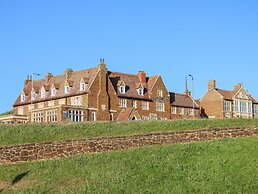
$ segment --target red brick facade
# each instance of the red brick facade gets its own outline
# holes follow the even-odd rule
[[[154,119],[163,120],[179,118],[191,118],[188,113],[192,107],[189,103],[194,104],[192,99],[189,95],[186,102],[182,101],[176,104],[177,108],[181,106],[185,108],[186,112],[185,116],[176,116],[171,113],[171,107],[175,101],[171,101],[171,95],[168,91],[160,75],[147,77],[145,72],[139,71],[136,75],[108,71],[108,70],[103,60],[97,67],[85,70],[75,72],[71,69],[66,69],[63,75],[55,76],[48,73],[43,80],[33,80],[29,76],[24,83],[24,88],[14,104],[13,111],[15,115],[20,115],[27,116],[29,122],[74,122],[120,120],[147,120]],[[195,117],[199,118],[199,108],[196,103],[195,110]]]

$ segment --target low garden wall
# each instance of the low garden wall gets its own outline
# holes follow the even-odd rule
[[[173,144],[178,143],[184,143],[216,139],[229,138],[241,137],[254,136],[258,136],[258,128],[238,128],[234,129],[213,129],[209,130],[187,131],[175,132],[157,133],[153,133],[149,134],[128,136],[112,137],[103,138],[85,139],[58,141],[43,143],[34,143],[30,144],[18,145],[6,147],[0,147],[0,164],[4,164],[22,162],[40,160],[44,160],[53,159],[72,156],[83,154],[94,153],[108,151],[121,150],[131,148],[141,147],[151,145]]]

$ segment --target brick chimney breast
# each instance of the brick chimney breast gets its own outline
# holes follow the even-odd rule
[[[208,83],[208,90],[212,90],[216,89],[216,80],[209,80]]]
[[[139,71],[137,75],[140,81],[140,83],[146,83],[147,79],[146,81],[146,73],[143,71]]]
[[[242,84],[239,83],[234,85],[234,90],[237,91],[241,89],[242,88]]]
[[[45,83],[48,83],[53,76],[51,73],[47,73],[45,77]]]
[[[65,71],[65,77],[67,81],[71,76],[73,72],[74,71],[70,68],[67,68]]]

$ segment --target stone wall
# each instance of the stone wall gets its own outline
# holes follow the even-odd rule
[[[183,143],[208,140],[214,139],[231,138],[237,137],[258,136],[258,128],[237,128],[235,129],[214,129],[210,130],[190,131],[175,132],[159,133],[154,133],[143,135],[126,136],[105,138],[86,139],[59,141],[44,143],[35,143],[31,144],[19,145],[7,147],[0,147],[0,164],[4,164],[22,162],[40,160],[46,160],[78,155],[83,154],[117,150],[121,150],[130,148],[141,147],[149,145],[155,145],[168,144]]]

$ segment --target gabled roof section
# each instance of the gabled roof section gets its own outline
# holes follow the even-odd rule
[[[76,72],[72,72],[71,77],[70,75],[69,80],[66,80],[65,76],[65,74],[60,75],[51,77],[48,83],[48,86],[44,85],[46,84],[45,79],[37,80],[33,80],[33,88],[38,88],[38,90],[43,86],[44,86],[47,92],[46,93],[46,97],[42,100],[40,95],[36,95],[36,100],[35,98],[34,102],[38,102],[43,101],[59,98],[61,98],[65,96],[67,96],[64,91],[64,87],[66,82],[71,86],[72,86],[70,92],[69,91],[69,96],[78,95],[78,94],[87,92],[87,90],[82,92],[80,92],[80,82],[82,78],[90,84],[92,83],[95,77],[98,72],[98,68],[96,67],[97,68],[92,68],[85,70],[81,70]],[[15,100],[14,106],[31,103],[31,96],[32,82],[29,82],[25,87],[23,90],[28,95],[26,98],[25,102],[21,103],[20,100],[20,94],[19,96],[16,101]],[[53,97],[51,97],[50,91],[48,91],[52,86],[54,86],[57,90],[57,94]],[[49,86],[48,90],[47,89]]]
[[[151,92],[155,85],[158,79],[159,75],[155,75],[157,76],[150,76],[147,81],[148,83],[148,89],[150,93],[151,93]]]
[[[141,82],[138,76],[133,74],[128,74],[116,72],[110,72],[109,70],[108,75],[108,76],[118,96],[121,97],[129,98],[140,99],[150,100],[149,93],[149,89],[150,79],[153,83],[155,79],[151,78],[151,79],[147,77],[146,82],[148,83],[141,83]],[[122,81],[124,83],[126,87],[126,91],[125,94],[122,94],[117,91],[118,88],[117,87],[122,84]],[[144,95],[142,96],[137,93],[137,89],[142,85],[144,88]]]
[[[186,94],[183,94],[170,92],[170,102],[172,106],[183,107],[192,108],[193,106],[193,102],[194,102],[194,104],[195,108],[199,108],[199,105],[195,102],[197,101],[193,101],[193,100],[192,97]]]
[[[233,100],[233,96],[239,91],[232,90],[234,91],[227,90],[217,89],[216,87],[216,91],[226,100]]]
[[[129,118],[133,110],[133,108],[125,108],[127,109],[122,109],[118,117],[117,116],[117,121],[127,121]]]

